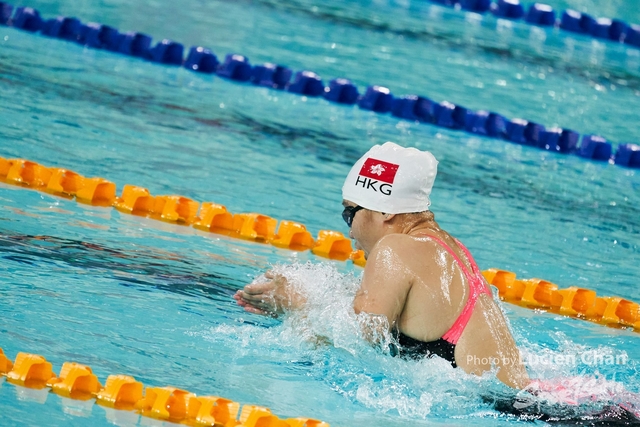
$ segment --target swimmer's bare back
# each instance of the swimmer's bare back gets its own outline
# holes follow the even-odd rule
[[[390,325],[406,336],[424,342],[431,342],[443,338],[458,320],[471,295],[469,281],[463,269],[472,270],[472,265],[465,252],[449,234],[440,229],[427,228],[422,230],[418,227],[407,234],[390,234],[383,237],[377,242],[368,257],[362,284],[354,302],[354,309],[358,312],[386,315]],[[480,293],[476,298],[466,323],[455,341],[455,364],[466,372],[479,375],[493,368],[497,369],[497,378],[510,387],[521,389],[530,383],[525,367],[520,362],[519,352],[502,312],[489,293]],[[483,278],[483,286],[488,286]]]

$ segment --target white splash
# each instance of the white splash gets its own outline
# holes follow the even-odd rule
[[[531,378],[542,378],[518,394],[502,384],[489,372],[480,377],[455,369],[445,360],[435,357],[413,361],[390,357],[386,348],[393,339],[387,331],[377,338],[378,346],[372,346],[364,337],[362,327],[379,330],[381,318],[355,315],[352,304],[361,279],[352,273],[343,274],[331,263],[314,263],[274,264],[271,272],[283,275],[295,289],[306,297],[307,303],[304,309],[284,316],[281,323],[265,318],[251,317],[256,323],[221,324],[199,335],[222,346],[235,358],[268,361],[276,372],[291,363],[296,363],[299,369],[318,383],[323,383],[348,400],[379,412],[409,419],[436,419],[447,418],[472,419],[497,417],[499,413],[492,409],[492,400],[501,398],[526,413],[537,414],[541,412],[565,416],[578,415],[602,409],[609,403],[623,403],[631,409],[639,407],[621,383],[578,372],[575,366],[553,366],[537,365],[528,367]],[[516,333],[524,358],[528,356],[578,354],[587,348],[576,344],[563,335],[554,337],[560,350],[551,350],[539,343],[533,343]],[[608,346],[592,350],[601,355],[617,351]],[[263,274],[254,281],[266,280]]]

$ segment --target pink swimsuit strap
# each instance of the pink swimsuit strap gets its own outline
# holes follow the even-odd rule
[[[468,299],[459,316],[451,327],[441,338],[455,345],[458,341],[470,319],[474,309],[476,301],[481,294],[487,294],[491,296],[491,292],[482,275],[479,268],[468,250],[461,242],[455,239],[456,243],[464,253],[472,269],[471,273],[462,261],[449,245],[442,240],[434,236],[428,235],[422,235],[419,237],[425,237],[433,240],[439,244],[452,255],[455,261],[460,267],[467,280],[470,290],[470,294]]]

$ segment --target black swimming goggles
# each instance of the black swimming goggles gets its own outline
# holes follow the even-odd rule
[[[357,205],[355,206],[345,206],[342,215],[343,220],[345,221],[349,228],[351,228],[353,220],[355,215],[359,210],[364,209],[363,207]]]

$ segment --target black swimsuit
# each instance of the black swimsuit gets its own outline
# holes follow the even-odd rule
[[[390,351],[392,356],[398,356],[407,359],[419,359],[425,357],[429,357],[438,356],[450,362],[453,367],[457,367],[455,360],[455,345],[441,338],[437,340],[428,342],[420,341],[403,334],[394,328],[394,335],[399,345],[391,344]]]
[[[442,246],[454,259],[461,269],[467,280],[470,292],[469,296],[460,314],[448,331],[439,340],[425,342],[414,339],[403,334],[395,328],[393,333],[399,345],[390,345],[391,355],[407,358],[417,359],[423,357],[439,356],[451,363],[453,367],[457,366],[455,360],[455,348],[458,341],[471,317],[477,300],[481,294],[487,294],[490,298],[492,295],[477,265],[466,247],[456,239],[455,242],[464,253],[471,268],[471,272],[453,250],[442,240],[434,236],[424,235],[422,237],[433,240]]]

